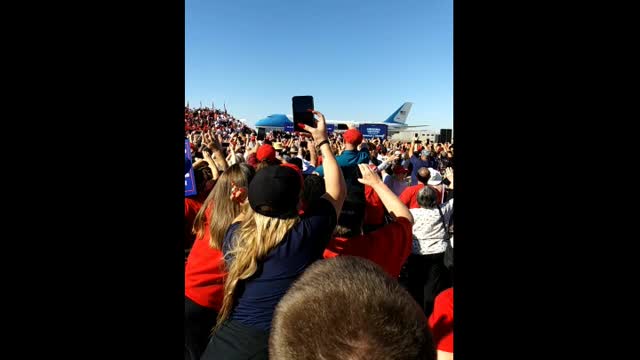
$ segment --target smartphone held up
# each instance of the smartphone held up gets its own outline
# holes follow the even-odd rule
[[[312,96],[294,96],[292,99],[292,106],[293,114],[294,130],[302,132],[309,132],[308,131],[301,129],[298,124],[305,124],[311,127],[316,127],[316,123],[314,118],[314,114],[310,110],[314,110],[314,101]]]

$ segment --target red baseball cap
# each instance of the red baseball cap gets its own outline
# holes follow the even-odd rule
[[[353,145],[358,145],[362,142],[363,138],[363,137],[360,131],[356,129],[348,129],[343,135],[343,137],[344,141]]]
[[[404,166],[398,164],[394,166],[393,171],[394,174],[407,174],[408,172],[408,170],[403,167]]]
[[[258,161],[268,160],[269,161],[275,161],[276,159],[276,154],[275,150],[272,145],[266,144],[264,145],[263,145],[258,148],[256,156]]]

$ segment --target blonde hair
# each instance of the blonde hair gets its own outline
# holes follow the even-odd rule
[[[242,206],[230,199],[232,186],[232,182],[241,187],[248,187],[250,181],[255,173],[251,167],[246,164],[234,164],[227,169],[220,177],[195,218],[192,232],[196,235],[197,238],[202,238],[206,229],[206,213],[210,208],[211,213],[209,226],[210,238],[209,243],[210,247],[217,249],[221,249],[224,236],[226,231],[233,221],[242,211]]]
[[[227,263],[228,273],[225,280],[224,291],[224,300],[217,319],[217,323],[213,331],[217,330],[230,314],[234,304],[235,291],[239,281],[244,280],[255,274],[258,266],[258,262],[262,259],[283,240],[285,236],[299,221],[299,217],[284,219],[264,216],[249,209],[243,221],[233,237],[231,249],[227,255],[231,260]]]

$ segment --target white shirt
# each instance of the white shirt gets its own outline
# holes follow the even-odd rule
[[[420,208],[410,209],[414,219],[413,232],[413,245],[412,254],[426,255],[443,253],[446,248],[446,242],[447,234],[445,228],[449,221],[453,212],[453,199],[450,200],[444,204],[440,205],[445,223],[444,228],[438,208],[428,209]]]

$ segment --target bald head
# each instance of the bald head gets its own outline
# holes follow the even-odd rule
[[[421,167],[418,171],[416,175],[417,181],[425,185],[427,185],[427,183],[430,178],[430,173],[427,167]]]

